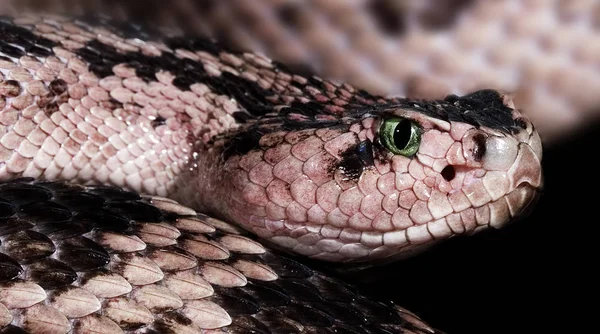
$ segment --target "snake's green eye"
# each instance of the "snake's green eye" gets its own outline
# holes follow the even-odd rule
[[[383,121],[379,131],[379,138],[381,143],[392,153],[409,157],[415,155],[420,145],[421,133],[419,126],[413,121],[402,118],[390,118]]]

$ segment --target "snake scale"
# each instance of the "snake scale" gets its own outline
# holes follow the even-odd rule
[[[540,138],[532,123],[517,110],[509,97],[492,90],[480,90],[462,96],[450,95],[442,99],[412,99],[374,95],[353,86],[293,70],[258,53],[234,51],[203,36],[181,36],[177,31],[125,23],[105,17],[25,14],[0,19],[0,94],[2,98],[0,149],[0,179],[10,180],[0,185],[1,251],[0,323],[4,330],[53,333],[124,332],[334,333],[393,332],[436,333],[415,315],[399,307],[370,299],[344,283],[283,254],[289,252],[329,262],[375,263],[410,256],[454,235],[470,234],[491,226],[497,228],[531,208],[542,185]]]

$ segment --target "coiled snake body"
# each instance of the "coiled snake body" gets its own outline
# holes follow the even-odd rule
[[[276,247],[319,260],[366,263],[406,256],[452,236],[501,226],[531,205],[541,184],[541,142],[532,124],[513,107],[511,100],[490,89],[434,101],[378,97],[350,86],[291,71],[259,54],[232,52],[206,38],[186,38],[170,32],[123,25],[102,18],[25,15],[0,20],[0,60],[2,107],[0,114],[0,179],[32,178],[0,185],[0,197],[4,208],[0,264],[3,268],[0,298],[0,325],[49,332],[155,331],[159,332],[228,331],[299,332],[388,330],[433,331],[406,311],[392,311],[349,290],[343,284],[270,251],[224,221],[232,222]],[[148,197],[104,187],[67,185],[49,180],[118,186]],[[164,197],[224,220],[209,218]]]

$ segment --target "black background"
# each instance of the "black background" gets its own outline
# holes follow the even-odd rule
[[[596,226],[600,221],[600,203],[597,195],[600,190],[597,157],[599,152],[600,130],[591,128],[545,148],[543,160],[545,187],[539,202],[530,216],[499,230],[492,230],[469,237],[456,238],[414,258],[350,275],[349,279],[360,283],[367,289],[416,313],[431,325],[449,334],[460,333],[577,333],[593,329],[594,314],[597,310],[598,280],[596,250]]]

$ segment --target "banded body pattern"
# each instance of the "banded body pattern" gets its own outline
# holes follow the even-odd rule
[[[115,188],[99,186],[88,187],[60,182],[35,182],[26,178],[0,184],[0,327],[2,332],[20,329],[33,333],[222,333],[387,333],[404,331],[408,333],[435,333],[410,312],[357,293],[354,287],[265,248],[233,225],[200,214],[169,199],[154,197],[144,197]]]

